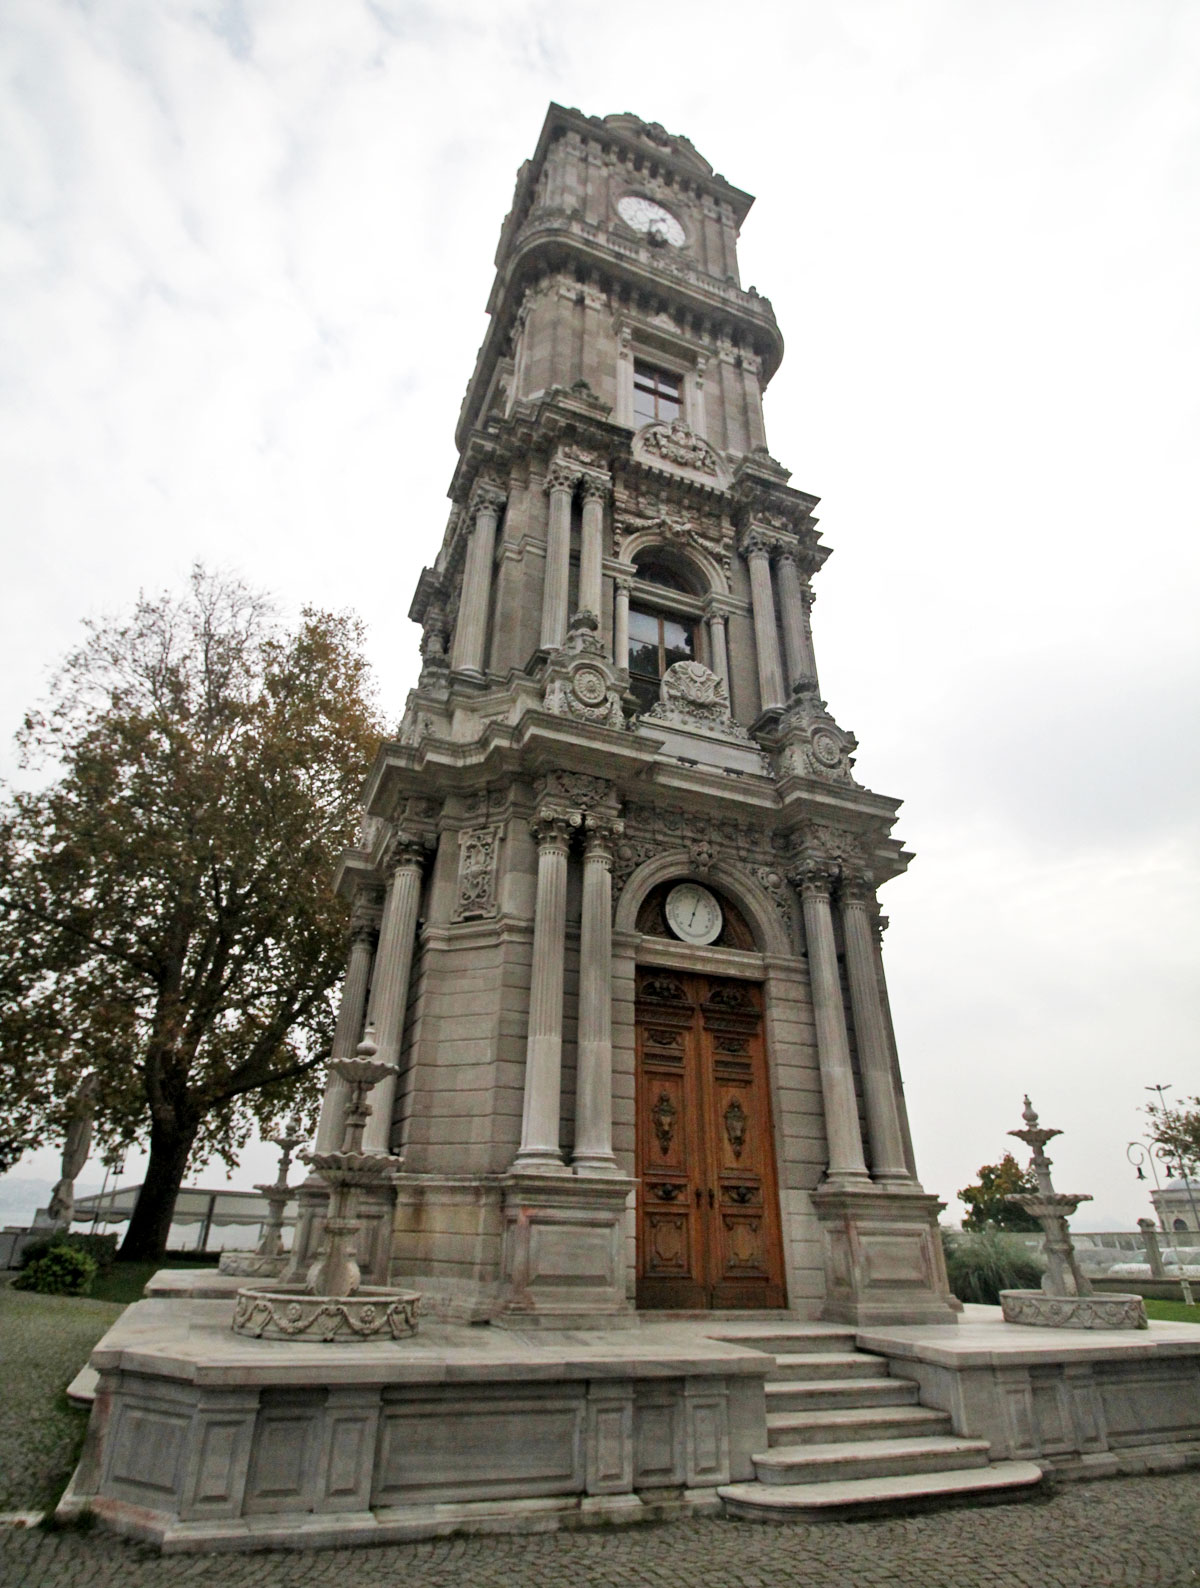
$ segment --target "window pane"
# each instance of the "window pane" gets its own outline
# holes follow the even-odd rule
[[[661,420],[668,421],[678,418],[681,412],[681,406],[679,401],[664,394],[660,391],[657,397],[657,417]]]
[[[659,653],[657,643],[651,644],[641,643],[635,644],[631,642],[629,654],[629,667],[631,674],[637,674],[654,680],[658,679]]]
[[[659,618],[655,615],[631,608],[629,614],[629,634],[631,642],[635,641],[646,642],[657,648],[659,637]]]
[[[694,647],[692,626],[672,619],[663,619],[664,669],[678,662],[693,659]]]
[[[649,423],[657,417],[654,396],[652,392],[648,392],[635,385],[633,409],[634,413],[635,427]]]

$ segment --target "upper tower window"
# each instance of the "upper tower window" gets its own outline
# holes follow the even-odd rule
[[[638,361],[634,364],[634,389],[633,404],[635,427],[656,421],[670,421],[680,417],[682,410],[682,379],[678,374]]]

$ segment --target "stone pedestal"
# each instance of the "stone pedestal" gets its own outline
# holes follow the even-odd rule
[[[823,1319],[862,1327],[915,1324],[956,1324],[960,1306],[950,1294],[937,1222],[945,1205],[932,1195],[896,1189],[868,1188],[848,1190],[820,1187],[811,1197],[820,1224],[827,1288]]]
[[[530,1322],[546,1327],[574,1327],[625,1316],[634,1321],[625,1286],[625,1209],[634,1181],[609,1175],[548,1177],[542,1174],[513,1174],[505,1177],[503,1195],[504,1226],[502,1264],[506,1302],[503,1318],[527,1326]]]

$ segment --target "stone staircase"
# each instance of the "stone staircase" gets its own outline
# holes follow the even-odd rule
[[[754,1458],[757,1480],[726,1485],[718,1491],[730,1516],[758,1521],[817,1521],[934,1504],[1010,1500],[1030,1497],[1044,1476],[1035,1463],[1016,1461],[990,1462],[988,1441],[954,1436],[949,1415],[918,1405],[916,1385],[889,1376],[887,1359],[856,1348],[854,1332],[827,1325],[742,1325],[714,1337],[775,1355],[776,1365],[766,1381],[768,1449]]]

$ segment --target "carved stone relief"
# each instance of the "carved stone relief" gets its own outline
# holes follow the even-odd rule
[[[498,825],[465,830],[459,834],[460,848],[456,900],[452,918],[457,921],[490,917],[496,913],[497,905],[496,888],[497,866],[502,830]]]
[[[659,702],[645,714],[646,718],[691,729],[706,730],[747,743],[752,742],[746,730],[731,718],[727,686],[723,679],[702,664],[694,661],[683,661],[669,667],[661,680]]]
[[[643,454],[659,458],[670,463],[716,477],[720,472],[719,458],[714,448],[679,418],[671,421],[653,423],[640,431],[636,444]]]
[[[625,832],[615,845],[613,870],[614,898],[618,898],[636,868],[668,850],[684,849],[694,870],[705,872],[719,861],[742,871],[754,879],[769,896],[789,942],[794,944],[793,899],[785,876],[792,842],[787,836],[766,833],[756,825],[730,817],[712,817],[679,809],[634,802],[625,806]]]
[[[853,787],[860,787],[852,774],[857,741],[853,734],[839,727],[814,689],[801,687],[780,722],[777,766],[779,776],[797,775]]]
[[[547,669],[544,696],[545,709],[555,715],[570,717],[597,726],[618,729],[626,727],[616,675],[596,634],[599,619],[591,612],[577,612],[572,619],[566,642],[553,655]]]

